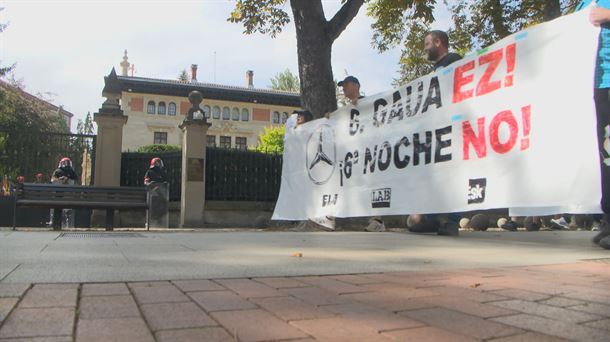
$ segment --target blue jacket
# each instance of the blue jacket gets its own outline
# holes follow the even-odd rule
[[[610,22],[607,22],[601,25],[601,30],[599,38],[599,45],[595,76],[595,88],[610,88]],[[597,6],[610,9],[610,0],[597,0]],[[576,8],[577,11],[582,9],[592,3],[592,0],[582,0]]]

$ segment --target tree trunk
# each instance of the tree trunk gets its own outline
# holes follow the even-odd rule
[[[544,21],[549,21],[553,19],[558,18],[561,14],[561,7],[560,0],[547,0],[544,4],[543,15]]]
[[[332,43],[327,36],[325,28],[327,24],[320,1],[302,0],[291,0],[291,5],[293,12],[297,38],[297,43],[299,74],[301,85],[301,95],[302,107],[311,111],[315,118],[320,118],[327,112],[335,111],[337,107],[334,82],[331,61]]]
[[[302,107],[311,111],[315,118],[321,118],[325,113],[337,110],[337,102],[331,62],[333,42],[341,33],[356,15],[365,0],[347,0],[340,9],[330,21],[326,20],[321,2],[321,0],[291,0],[290,2],[293,13],[297,39],[297,45]]]

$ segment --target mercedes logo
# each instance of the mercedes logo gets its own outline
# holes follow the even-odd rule
[[[322,124],[311,134],[307,142],[306,157],[306,167],[310,180],[316,184],[321,185],[326,183],[330,179],[334,172],[336,165],[336,153],[334,132],[331,126],[326,124]]]

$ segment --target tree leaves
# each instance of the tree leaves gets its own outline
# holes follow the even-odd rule
[[[242,23],[244,27],[244,34],[252,34],[256,32],[264,34],[268,34],[273,38],[282,31],[282,28],[291,21],[287,12],[281,9],[287,0],[236,0],[236,4],[227,21],[234,23]]]
[[[300,82],[298,76],[294,74],[287,68],[285,71],[277,73],[272,79],[270,79],[271,84],[269,87],[274,90],[293,92],[300,93]]]

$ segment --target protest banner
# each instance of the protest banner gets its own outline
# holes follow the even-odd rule
[[[281,190],[272,219],[298,220],[324,216],[347,217],[458,212],[496,208],[568,208],[575,213],[598,212],[601,195],[593,89],[593,79],[599,30],[588,22],[588,9],[512,34],[493,45],[469,55],[445,68],[392,90],[360,99],[356,105],[347,105],[332,113],[329,119],[318,119],[286,131]]]

